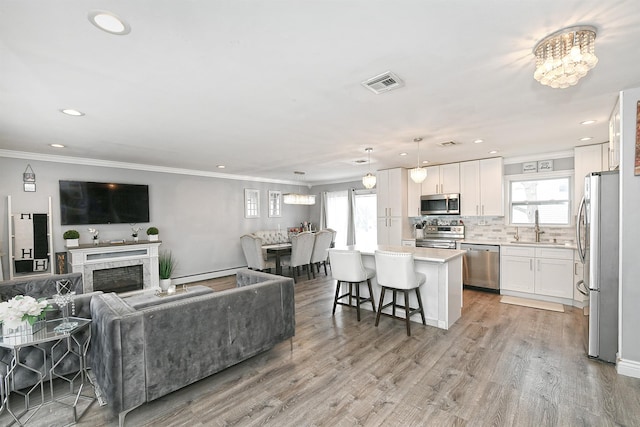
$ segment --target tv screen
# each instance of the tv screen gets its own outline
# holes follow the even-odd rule
[[[142,223],[149,222],[149,197],[147,185],[69,181],[59,181],[60,195],[61,225],[68,225],[124,223]]]

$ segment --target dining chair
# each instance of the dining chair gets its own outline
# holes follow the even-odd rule
[[[296,279],[296,272],[299,276],[300,267],[306,267],[307,271],[308,279],[311,279],[311,267],[310,262],[315,240],[314,234],[310,232],[303,232],[291,237],[291,255],[283,257],[281,262],[283,266],[288,266],[292,271],[292,275],[295,283]]]
[[[267,270],[271,271],[271,268],[275,268],[275,261],[265,259],[262,247],[262,239],[251,234],[247,234],[240,237],[241,244],[247,263],[249,269],[261,271]]]
[[[324,229],[332,233],[332,239],[330,247],[333,248],[335,247],[335,243],[337,232],[336,230],[329,228]]]
[[[341,305],[350,307],[354,307],[353,302],[355,299],[355,306],[357,313],[357,320],[360,321],[360,305],[366,302],[371,302],[374,313],[376,309],[372,290],[371,279],[376,276],[376,270],[364,267],[360,251],[354,250],[329,249],[329,255],[331,266],[332,276],[336,281],[336,290],[335,294],[332,314],[335,315],[336,306]],[[360,296],[360,284],[366,281],[369,292],[369,297],[364,297]],[[348,292],[340,295],[342,284],[348,284]],[[341,301],[347,297],[348,302]]]
[[[426,282],[426,275],[415,271],[415,264],[413,254],[375,250],[375,258],[377,278],[378,285],[382,287],[376,318],[375,326],[378,326],[381,313],[397,319],[402,319],[402,317],[396,316],[396,308],[404,309],[407,335],[411,337],[410,324],[410,317],[419,313],[422,319],[422,323],[426,326],[426,321],[420,293],[419,286]],[[411,308],[409,302],[409,290],[415,290],[419,308]],[[393,291],[393,295],[391,303],[384,304],[385,290]],[[398,304],[396,296],[397,291],[404,293],[404,305]],[[381,312],[388,307],[392,307],[392,313],[390,314]]]
[[[318,273],[320,272],[320,266],[323,265],[326,276],[327,274],[327,264],[328,252],[327,252],[330,247],[333,237],[331,232],[326,230],[320,230],[315,235],[315,240],[311,257],[310,263],[312,267],[312,272],[315,279],[315,270],[313,269],[314,265],[317,269]]]

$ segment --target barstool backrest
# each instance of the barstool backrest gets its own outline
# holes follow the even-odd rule
[[[377,283],[382,286],[400,289],[412,289],[418,287],[419,283],[415,271],[414,258],[412,253],[401,253],[375,250],[376,271]]]
[[[329,254],[332,276],[335,279],[340,281],[356,283],[368,280],[367,279],[367,272],[364,267],[362,261],[362,257],[360,251],[354,250],[330,249]]]

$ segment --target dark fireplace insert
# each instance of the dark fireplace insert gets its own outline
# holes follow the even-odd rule
[[[143,265],[130,266],[110,268],[93,271],[93,290],[107,292],[125,292],[143,289]]]

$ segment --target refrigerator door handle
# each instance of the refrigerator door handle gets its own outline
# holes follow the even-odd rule
[[[589,296],[588,290],[584,286],[584,280],[581,280],[576,283],[576,288],[581,294],[585,296]],[[582,287],[580,286],[583,285]]]
[[[582,197],[579,208],[576,223],[576,238],[578,254],[581,261],[584,265],[586,259],[586,255],[583,247],[582,246],[582,242],[580,230],[580,222],[581,222],[585,206],[585,199],[586,198]]]

